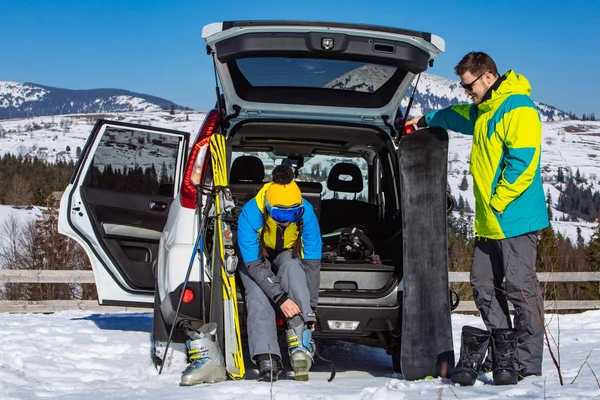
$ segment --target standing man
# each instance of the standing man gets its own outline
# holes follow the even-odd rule
[[[246,300],[249,349],[253,361],[257,363],[259,372],[258,381],[285,379],[286,372],[283,366],[277,338],[276,319],[276,308],[280,309],[287,320],[287,341],[290,361],[295,374],[295,380],[307,381],[315,350],[312,335],[314,328],[320,281],[320,270],[322,246],[319,224],[311,204],[302,198],[300,189],[294,180],[295,175],[291,166],[282,164],[274,168],[272,182],[266,183],[254,198],[245,204],[238,221],[238,243],[242,260],[239,270],[245,293]]]
[[[541,138],[541,120],[534,102],[530,99],[531,87],[527,79],[511,70],[500,77],[495,63],[489,55],[481,52],[470,52],[454,67],[461,80],[460,85],[473,100],[473,104],[453,106],[410,119],[407,123],[442,128],[473,136],[470,164],[476,202],[475,243],[470,280],[476,305],[487,328],[483,331],[473,327],[464,327],[461,348],[461,356],[452,376],[453,381],[466,385],[473,385],[479,373],[490,341],[492,346],[494,384],[516,384],[519,376],[541,375],[544,331],[543,300],[535,269],[537,246],[537,231],[549,226],[540,170]],[[511,320],[507,300],[515,307],[514,328]],[[506,291],[501,285],[506,278]]]

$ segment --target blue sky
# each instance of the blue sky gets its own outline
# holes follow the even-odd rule
[[[287,2],[281,0],[171,1],[143,0],[88,0],[26,1],[0,0],[0,15],[3,37],[0,43],[0,80],[23,81],[70,89],[116,88],[154,95],[197,109],[207,109],[214,105],[214,77],[210,58],[206,54],[201,35],[202,26],[212,22],[257,19],[287,19],[350,22],[385,25],[434,33],[445,39],[447,51],[439,56],[430,73],[456,80],[453,68],[463,55],[472,50],[487,52],[495,59],[501,72],[511,69],[526,76],[533,87],[532,98],[564,110],[600,116],[600,8],[597,1],[560,1],[505,0],[496,2],[458,1],[393,0],[363,1],[311,0]]]

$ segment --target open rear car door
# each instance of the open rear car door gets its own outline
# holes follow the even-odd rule
[[[99,303],[105,305],[152,306],[154,300],[155,280],[154,273],[157,257],[159,241],[168,216],[170,205],[177,192],[187,152],[189,133],[160,128],[98,119],[83,149],[70,182],[61,199],[59,222],[59,232],[73,238],[83,247],[90,259],[98,291]]]

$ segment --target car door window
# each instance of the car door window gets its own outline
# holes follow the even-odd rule
[[[93,170],[91,182],[91,187],[134,193],[152,195],[173,196],[178,151],[180,139],[176,136],[108,125],[99,143],[93,159]]]

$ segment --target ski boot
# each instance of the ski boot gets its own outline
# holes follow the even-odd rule
[[[490,343],[490,334],[488,331],[469,326],[463,326],[462,330],[460,356],[459,360],[451,376],[451,380],[455,383],[465,386],[473,386],[478,376],[482,369],[482,364]]]
[[[510,385],[518,383],[518,374],[514,364],[515,360],[515,354],[517,342],[517,331],[514,329],[494,329],[492,333],[493,359],[493,379],[495,385]]]
[[[301,316],[297,315],[288,321],[288,329],[286,333],[290,361],[294,374],[295,381],[308,381],[308,373],[312,365],[314,355],[316,350],[311,331],[307,326]]]
[[[287,374],[282,362],[280,356],[273,354],[260,354],[253,357],[256,361],[258,367],[259,373],[256,381],[265,382],[270,382],[280,380],[284,380],[287,378]]]
[[[213,383],[225,381],[227,377],[224,358],[218,344],[216,336],[217,327],[216,323],[207,323],[197,330],[191,330],[186,332],[190,338],[186,343],[189,365],[183,372],[181,378],[180,386],[191,386],[203,383]]]

